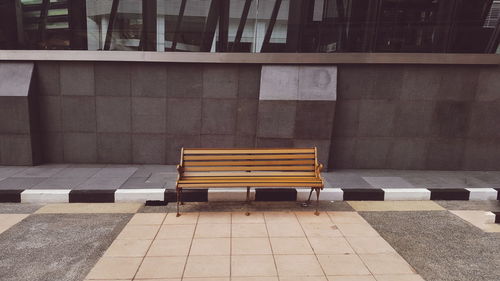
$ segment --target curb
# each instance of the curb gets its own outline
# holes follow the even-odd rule
[[[44,190],[28,189],[30,190],[0,190],[0,203],[102,203],[158,201],[175,202],[177,197],[174,189],[128,189],[106,190],[64,190],[60,189]],[[418,200],[500,200],[500,188],[466,188],[462,189],[414,188],[353,189],[352,189],[326,188],[320,192],[320,201],[386,201],[397,200],[401,201]],[[195,189],[183,191],[183,201],[188,202],[231,201],[246,201],[246,188],[240,188],[229,189],[225,188],[215,188],[213,189]],[[308,198],[310,189],[290,188],[258,188],[251,189],[250,196],[251,201],[304,201]],[[314,192],[311,199],[316,200],[316,196]],[[495,220],[499,220],[498,213]]]

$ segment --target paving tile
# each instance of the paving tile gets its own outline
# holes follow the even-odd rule
[[[231,275],[234,277],[244,277],[273,276],[277,276],[277,273],[273,257],[272,255],[248,255],[244,256],[231,256]]]
[[[134,276],[143,258],[127,257],[102,257],[99,261],[85,278],[90,279],[126,279],[131,280]]]
[[[357,275],[359,276],[353,275],[355,276],[328,276],[328,281],[378,281],[371,275],[367,275],[365,276],[361,275]]]
[[[188,256],[192,240],[190,236],[189,238],[169,239],[155,239],[152,244],[146,256]]]
[[[445,210],[440,205],[432,201],[348,201],[349,205],[350,205],[357,211],[434,211]]]
[[[80,190],[84,189],[86,190],[93,189],[117,189],[121,186],[126,182],[127,178],[121,177],[114,178],[100,177],[95,177],[95,176],[88,179],[81,184],[72,189],[76,189]]]
[[[83,183],[87,181],[88,178],[80,178],[76,177],[70,178],[61,178],[51,177],[32,187],[34,189],[74,189],[76,188]]]
[[[288,224],[299,223],[295,214],[291,212],[265,212],[264,215],[266,223],[267,224],[278,224],[276,223],[283,224]]]
[[[279,277],[286,276],[324,276],[323,271],[315,255],[276,255],[275,259]]]
[[[322,276],[290,276],[286,277],[280,276],[280,281],[327,281],[327,278]]]
[[[361,254],[366,254],[389,253],[394,253],[396,252],[389,243],[386,242],[383,238],[379,237],[347,237],[347,240],[356,253]]]
[[[159,189],[164,187],[166,182],[164,183],[153,183],[146,181],[149,179],[146,177],[131,177],[126,180],[119,188],[122,189]]]
[[[231,281],[279,281],[278,277],[231,277]],[[283,280],[285,279],[280,279]],[[204,280],[199,280],[202,281]]]
[[[168,213],[165,219],[163,224],[196,224],[198,220],[199,214],[200,213],[194,212],[190,213],[184,213],[179,217],[176,216],[176,213]]]
[[[17,178],[41,177],[51,177],[58,173],[69,165],[65,164],[51,164],[49,165],[45,165],[34,167],[29,168],[22,171],[12,176],[12,177]]]
[[[369,271],[358,256],[353,254],[349,254],[347,255],[344,254],[340,255],[318,255],[319,261],[327,276],[334,275],[368,275],[371,273]]]
[[[182,238],[192,238],[195,230],[195,225],[163,225],[157,235],[157,239],[161,239]]]
[[[152,278],[178,278],[182,277],[184,267],[186,263],[186,257],[146,257],[140,267],[135,278],[137,279]]]
[[[226,237],[230,237],[231,231],[231,225],[229,224],[198,224],[196,228],[195,236],[193,237],[198,238],[211,238]]]
[[[0,181],[0,190],[25,189],[29,189],[47,179],[48,178],[16,178],[10,177],[12,178],[7,178]]]
[[[343,236],[341,232],[339,231],[337,226],[331,223],[320,224],[316,223],[314,224],[302,224],[302,227],[307,237],[341,237]]]
[[[298,219],[301,224],[308,223],[327,223],[327,224],[331,223],[331,221],[327,213],[325,212],[321,212],[318,216],[314,214],[315,213],[311,211],[309,212],[297,212],[295,213]]]
[[[268,238],[231,238],[231,255],[260,255],[273,254]]]
[[[165,214],[157,213],[138,213],[133,216],[129,222],[128,225],[161,225],[166,215]]]
[[[336,254],[353,254],[354,250],[351,247],[346,239],[342,237],[309,237],[308,239],[316,255],[323,254],[321,255]]]
[[[110,246],[104,254],[105,257],[143,257],[147,254],[148,249],[152,242],[152,240],[126,240],[116,239]]]
[[[189,254],[196,256],[202,256],[206,255],[211,256],[227,256],[231,254],[231,248],[232,246],[230,238],[196,238],[192,240],[191,248]]]
[[[234,237],[268,237],[268,233],[267,230],[266,225],[262,223],[262,224],[251,223],[249,224],[232,224],[232,229],[231,236]]]
[[[228,277],[216,277],[214,278],[184,278],[181,280],[186,281],[229,281],[232,279]],[[152,281],[156,281],[158,280],[150,280]],[[142,280],[141,280],[139,281],[144,281]],[[162,280],[160,280],[157,281],[161,281]],[[178,280],[180,281],[180,279]]]
[[[202,213],[199,215],[198,224],[227,224],[231,223],[231,213],[227,212],[204,212],[206,213]]]
[[[59,172],[52,176],[54,178],[87,178],[91,177],[97,173],[101,168],[102,167],[71,167],[71,166],[66,168],[59,171]]]
[[[486,223],[487,221],[487,212],[483,211],[461,210],[450,210],[450,212],[480,229],[486,232],[500,232],[500,224],[496,224]]]
[[[370,225],[366,223],[367,224],[337,224],[337,226],[344,236],[349,237],[378,237],[379,235]]]
[[[159,225],[127,225],[118,236],[117,239],[154,239],[158,231],[159,227]]]
[[[284,224],[279,223],[281,224],[268,224],[267,226],[268,232],[270,237],[303,237],[306,235],[305,234],[301,227],[298,223],[293,223],[289,224],[283,223]]]
[[[331,219],[333,223],[338,224],[338,223],[347,224],[357,224],[368,223],[356,212],[327,212]]]
[[[30,215],[26,214],[0,214],[0,226],[6,226],[10,227],[16,224],[28,216]]]
[[[230,276],[230,256],[189,256],[187,262],[186,267],[184,273],[184,277],[226,277]]]
[[[310,245],[308,240],[305,238],[277,237],[273,237],[275,238],[270,238],[271,243],[273,252],[273,254],[278,255],[298,255],[302,254],[309,255],[313,254],[313,251]]]
[[[396,253],[385,253],[383,254],[361,254],[359,255],[368,268],[374,275],[381,274],[414,274],[415,272],[407,262],[401,257]]]
[[[414,187],[412,184],[401,177],[383,177],[380,176],[376,177],[361,177],[371,185],[378,188],[410,188]]]
[[[396,275],[375,275],[376,280],[379,281],[425,281],[420,275],[414,274],[398,274]]]
[[[31,168],[27,166],[14,167],[16,166],[3,166],[5,167],[0,167],[0,178],[7,178],[15,175],[25,170]]]
[[[136,213],[143,204],[137,203],[68,203],[64,204],[49,204],[42,207],[34,213],[56,213],[54,214],[61,213]]]

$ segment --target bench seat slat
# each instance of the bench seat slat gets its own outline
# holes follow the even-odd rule
[[[183,169],[187,172],[194,171],[313,171],[315,166],[309,166],[227,166],[205,167],[186,167]]]
[[[275,161],[269,160],[271,161],[185,161],[184,164],[185,167],[200,166],[249,166],[270,165],[314,165],[316,161],[312,160],[279,160]]]
[[[237,179],[237,180],[225,178],[226,179],[211,180],[213,179],[195,180],[185,180],[183,179],[179,180],[179,183],[222,183],[227,182],[231,183],[236,182],[234,183],[241,182],[252,182],[256,183],[269,182],[294,182],[298,183],[298,182],[302,183],[315,182],[321,182],[321,179],[317,178],[312,178],[301,180],[278,179],[273,179],[273,178],[265,180],[266,179]]]
[[[184,156],[184,160],[188,161],[191,160],[239,160],[262,159],[315,159],[315,154],[276,154],[274,155],[208,155],[210,156],[204,155],[188,155]]]
[[[185,172],[184,171],[183,176],[188,177],[194,177],[198,176],[202,177],[219,176],[225,176],[229,177],[234,176],[248,176],[249,173],[245,172]],[[315,176],[315,172],[252,172],[251,174],[254,176]]]
[[[184,155],[193,154],[284,154],[307,153],[314,153],[314,149],[308,148],[292,148],[288,149],[184,149]]]
[[[314,176],[302,177],[295,177],[288,176],[282,177],[276,176],[270,177],[254,176],[228,177],[186,177],[184,176],[179,179],[182,180],[187,180],[185,181],[194,180],[258,180],[265,181],[273,179],[271,180],[277,180],[298,181],[304,181],[316,179],[320,180],[319,178]]]
[[[265,183],[260,183],[244,182],[239,183],[193,183],[185,184],[179,183],[177,187],[186,188],[203,188],[212,187],[216,188],[221,187],[219,188],[226,187],[323,187],[322,183]]]

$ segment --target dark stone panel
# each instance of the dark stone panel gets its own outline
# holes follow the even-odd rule
[[[258,100],[248,99],[238,99],[237,117],[236,134],[243,136],[255,136],[256,132],[257,121],[258,109]]]
[[[335,114],[333,126],[333,136],[344,137],[352,137],[357,135],[359,124],[359,110],[360,100],[344,100],[342,101],[337,101],[335,107]]]
[[[59,132],[62,130],[61,109],[61,100],[59,96],[42,96],[38,98],[39,102],[40,122],[41,130],[45,132]]]
[[[332,139],[330,152],[329,159],[329,168],[339,169],[346,168],[356,168],[355,162],[356,140],[358,138],[351,137],[341,138],[337,137]]]
[[[396,103],[392,101],[384,101],[380,100],[376,101],[363,100],[360,104],[359,113],[359,119],[358,136],[363,137],[373,137],[377,136],[384,137],[394,136],[394,127],[396,108]]]
[[[466,143],[463,169],[468,170],[500,170],[500,138],[492,138],[490,139],[468,139]]]
[[[220,64],[204,64],[203,83],[203,97],[212,98],[236,98],[238,94],[238,65]]]
[[[132,132],[137,133],[164,133],[166,124],[166,99],[162,98],[152,98],[132,97]]]
[[[2,96],[0,99],[0,133],[9,134],[30,134],[30,114],[28,102],[28,97],[24,96]]]
[[[329,168],[329,164],[330,144],[331,144],[329,139],[327,140],[308,140],[294,139],[294,147],[301,148],[317,147],[318,159],[319,163],[323,164],[325,169]]]
[[[114,195],[116,190],[71,190],[69,194],[69,203],[114,203],[115,201]]]
[[[67,163],[97,163],[97,138],[95,133],[71,133],[69,134],[65,134],[63,139],[64,145],[64,161]]]
[[[424,100],[429,101],[437,99],[439,91],[441,79],[441,73],[434,66],[424,65],[407,65],[402,69],[404,72],[402,90],[400,96],[402,100]]]
[[[294,138],[299,139],[329,139],[332,133],[333,121],[335,109],[335,101],[298,101],[297,104],[295,128]]]
[[[97,132],[114,133],[131,133],[131,99],[128,97],[97,97],[96,100],[97,124]]]
[[[459,170],[462,168],[462,164],[464,155],[465,141],[464,139],[434,139],[429,141],[426,159],[426,169],[437,170]]]
[[[62,62],[60,66],[60,73],[61,95],[87,96],[95,96],[94,64],[90,62]]]
[[[182,192],[182,198],[181,198],[183,202],[208,202],[208,189],[183,189]]]
[[[63,96],[62,99],[62,123],[64,132],[96,132],[96,118],[95,97],[73,97]]]
[[[427,149],[427,145],[428,141],[426,139],[418,138],[395,138],[390,150],[388,157],[388,168],[403,170],[404,169],[425,169],[425,160]]]
[[[25,190],[0,190],[0,203],[20,203],[21,201],[21,193]]]
[[[296,101],[259,101],[258,123],[257,128],[257,136],[265,138],[293,138],[294,132],[297,103]]]
[[[132,72],[131,79],[131,86],[132,96],[153,97],[166,97],[167,81],[167,68],[165,64],[161,63],[139,63],[134,65]]]
[[[41,61],[43,62],[37,62],[35,72],[37,84],[38,90],[37,88],[39,94],[45,96],[55,96],[60,95],[60,67],[59,62]]]
[[[190,148],[196,148],[200,147],[200,136],[198,135],[182,136],[174,135],[166,136],[165,154],[166,164],[171,165],[175,165],[179,164],[181,152],[181,147]]]
[[[45,133],[41,135],[42,159],[43,163],[64,163],[63,150],[64,145],[63,142],[63,133]]]
[[[0,165],[32,165],[37,164],[33,156],[32,141],[30,135],[0,135]]]
[[[430,135],[432,126],[433,116],[435,106],[435,102],[419,101],[410,101],[406,102],[400,102],[395,117],[395,136],[402,137],[421,137]]]
[[[164,135],[157,134],[155,135],[150,135],[142,134],[140,135],[132,135],[132,141],[133,145],[132,154],[133,163],[146,164],[165,164],[165,144],[166,144]]]
[[[446,65],[448,66],[433,66],[441,75],[441,80],[438,94],[440,100],[463,101],[469,101],[473,100],[476,92],[478,80],[478,75],[480,68],[477,66],[466,65],[468,66]]]
[[[167,77],[166,82],[167,96],[170,97],[182,98],[185,97],[194,98],[202,96],[203,88],[203,65],[199,64],[169,64],[167,67]]]
[[[234,139],[234,147],[243,148],[253,148],[255,147],[255,143],[256,141],[255,136],[235,136]]]
[[[243,98],[258,99],[260,90],[261,69],[261,65],[256,65],[240,64],[239,67],[238,93],[238,98]]]
[[[166,134],[181,135],[195,135],[200,134],[201,130],[201,114],[202,104],[201,99],[195,98],[176,99],[172,98],[173,99],[167,99],[167,107],[166,130]]]
[[[387,167],[388,157],[391,148],[393,144],[393,138],[358,138],[356,142],[355,155],[355,167],[362,169],[382,169]]]
[[[344,201],[349,201],[347,200],[356,201],[383,201],[385,193],[382,189],[343,189],[343,197]]]
[[[236,122],[237,104],[237,100],[233,99],[203,99],[202,104],[202,134],[234,134],[236,129]]]
[[[257,137],[256,140],[256,144],[255,146],[259,148],[282,148],[293,147],[294,143],[293,139],[288,139],[290,138],[285,139],[273,138],[263,138]]]
[[[97,159],[99,163],[123,164],[132,163],[132,151],[131,134],[98,134],[97,139]]]
[[[476,94],[476,101],[500,101],[500,66],[483,66],[480,71],[478,79],[478,84]]]
[[[467,134],[468,123],[470,111],[470,104],[466,102],[438,102],[436,105],[432,123],[433,124],[432,131],[434,136],[445,137],[463,137]]]
[[[95,64],[95,82],[96,94],[99,96],[131,96],[131,64],[127,63],[119,62],[101,62]]]
[[[427,189],[431,191],[431,200],[469,200],[470,191],[469,191],[465,189],[437,189],[429,188]]]
[[[206,148],[229,148],[234,147],[234,136],[232,135],[201,135],[201,147]]]
[[[296,189],[292,188],[256,188],[255,195],[255,201],[296,201],[297,199],[297,193]]]
[[[484,102],[472,103],[470,116],[469,123],[469,128],[468,137],[500,137],[500,101],[496,102]],[[500,76],[498,78],[500,81]]]

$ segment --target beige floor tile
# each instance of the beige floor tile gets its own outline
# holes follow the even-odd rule
[[[231,254],[231,238],[194,238],[191,246],[190,255],[220,255],[222,256],[227,255],[227,256]]]
[[[367,223],[357,212],[339,211],[335,211],[333,212],[328,212],[328,214],[334,224],[340,224],[338,223],[345,224],[358,224]]]
[[[380,235],[368,224],[337,224],[337,226],[343,235],[347,237],[377,237]]]
[[[229,212],[202,212],[204,213],[200,213],[198,220],[198,224],[227,224],[231,223],[231,213]]]
[[[229,281],[231,280],[230,277],[216,277],[214,278],[184,278],[181,280],[186,281]],[[141,279],[140,281],[142,281]]]
[[[182,238],[186,239],[187,238],[192,238],[195,230],[196,225],[192,224],[188,225],[162,225],[158,233],[157,238],[158,239],[167,239],[178,238],[176,239]]]
[[[164,278],[158,279],[154,278],[156,279],[134,279],[134,281],[180,281],[183,279],[179,278]],[[120,281],[124,281],[122,280],[117,280]],[[107,280],[105,281],[109,281],[111,280]]]
[[[387,253],[392,253],[396,252],[389,243],[388,243],[381,237],[346,237],[352,247],[356,253],[361,254],[366,254]]]
[[[277,276],[274,260],[272,255],[250,255],[246,256],[231,256],[231,273],[233,277],[242,277]]]
[[[267,224],[267,226],[268,232],[270,237],[305,237],[305,234],[300,225],[300,224],[296,223],[293,223],[289,224]]]
[[[276,264],[280,278],[288,276],[324,276],[323,271],[315,255],[276,255],[275,258]]]
[[[154,256],[158,257],[171,256],[187,256],[189,252],[191,244],[191,238],[185,238],[181,239],[165,239],[167,240],[158,239],[154,240],[146,256]]]
[[[270,243],[268,238],[232,238],[231,243],[231,255],[263,255],[272,254]]]
[[[25,218],[29,216],[29,214],[0,214],[0,226],[6,226],[10,228],[12,226],[16,224]]]
[[[500,232],[500,224],[484,224],[481,229],[486,232],[490,232],[491,233],[495,232],[496,233]]]
[[[347,275],[345,276],[354,275],[370,275],[369,271],[358,256],[354,254],[343,254],[339,255],[318,255],[319,261],[327,276],[334,275]]]
[[[270,239],[273,252],[276,255],[299,255],[301,254],[312,255],[313,251],[306,237],[272,237]]]
[[[178,278],[182,277],[183,272],[186,261],[186,257],[146,257],[141,265],[135,279],[144,279],[149,278],[153,279],[158,278]]]
[[[136,213],[129,222],[128,224],[131,225],[155,225],[162,224],[163,221],[166,215],[167,214],[155,213]]]
[[[309,241],[313,249],[315,254],[350,254],[354,253],[354,251],[349,244],[345,238],[341,237],[308,237]]]
[[[102,257],[90,272],[85,279],[132,279],[134,276],[143,258],[134,258],[130,257],[126,258],[120,257]]]
[[[291,276],[287,277],[280,277],[280,281],[327,281],[327,278],[322,276]]]
[[[252,223],[248,224],[234,224],[233,222],[232,227],[231,237],[268,237],[268,234],[267,229],[265,224]]]
[[[329,224],[333,223],[328,215],[327,212],[321,212],[317,217],[314,213],[314,211],[309,211],[307,212],[295,212],[296,215],[298,219],[301,224],[308,223]]]
[[[127,239],[123,240],[117,239],[111,245],[105,253],[104,256],[115,257],[143,257],[147,254],[148,249],[152,242],[152,240],[143,240]]]
[[[249,216],[245,216],[245,212],[233,212],[232,215],[232,223],[235,224],[241,224],[239,223],[248,224],[252,224],[254,223],[261,224],[265,223],[263,213],[259,212],[251,212]]]
[[[145,204],[137,203],[62,203],[60,204],[47,204],[39,209],[34,213],[135,213]]]
[[[291,212],[264,212],[264,217],[267,225],[268,224],[293,224],[298,223],[297,217],[296,217],[295,213]]]
[[[278,277],[233,277],[232,276],[231,281],[279,281]]]
[[[328,281],[376,281],[376,279],[371,275],[362,276],[360,275],[356,275],[352,276],[328,276]]]
[[[369,269],[374,275],[393,274],[415,274],[415,272],[411,266],[401,257],[396,253],[388,253],[386,254],[359,254],[360,257]]]
[[[356,211],[432,211],[445,210],[443,207],[432,201],[347,201]]]
[[[9,225],[0,225],[0,234],[7,230],[12,226]]]
[[[180,217],[176,217],[176,213],[168,213],[164,221],[164,224],[196,224],[198,220],[199,213],[195,212],[191,213],[182,213]]]
[[[198,224],[196,228],[195,235],[196,238],[219,238],[230,237],[231,231],[231,224]]]
[[[184,274],[184,277],[230,277],[230,256],[189,256]]]
[[[331,223],[320,224],[316,223],[314,224],[302,224],[302,227],[304,231],[308,237],[341,237],[343,236],[341,232],[339,231],[337,226]]]
[[[466,221],[480,229],[486,232],[500,232],[500,225],[498,224],[489,224],[485,223],[487,217],[486,216],[486,212],[484,211],[459,210],[457,210],[449,211],[462,219]]]
[[[117,239],[133,239],[146,240],[150,240],[154,239],[160,227],[159,225],[127,225],[118,236]]]
[[[397,274],[395,275],[375,275],[376,280],[379,281],[425,281],[420,275],[416,274]]]

